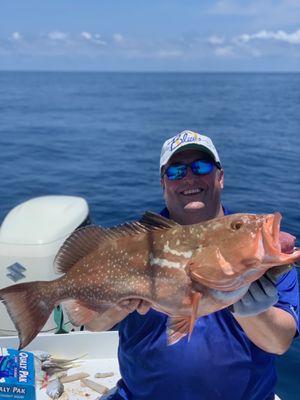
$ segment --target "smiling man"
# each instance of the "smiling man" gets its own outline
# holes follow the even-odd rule
[[[298,331],[298,284],[296,270],[292,269],[275,283],[266,276],[251,284],[246,295],[229,309],[225,309],[197,319],[190,340],[186,337],[171,346],[167,346],[166,331],[168,327],[168,319],[166,315],[154,310],[144,301],[134,300],[122,305],[118,327],[120,340],[118,353],[120,369],[122,378],[115,389],[102,399],[117,400],[196,400],[273,400],[276,381],[275,354],[281,354],[287,350]],[[161,214],[183,225],[192,224],[212,219],[230,213],[221,203],[221,194],[224,184],[224,174],[218,154],[211,140],[206,136],[190,131],[185,131],[166,141],[163,146],[160,161],[161,180],[166,206]],[[95,319],[91,328],[95,330],[102,325]]]
[[[216,217],[224,215],[221,203],[221,194],[224,184],[224,173],[221,167],[219,156],[210,138],[202,136],[190,131],[185,131],[176,137],[166,141],[162,149],[160,164],[161,176],[161,181],[164,192],[164,196],[170,218],[183,225],[199,223]]]

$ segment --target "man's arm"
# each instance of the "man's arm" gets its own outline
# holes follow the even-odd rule
[[[298,320],[297,312],[299,299],[298,298],[298,283],[296,271],[290,271],[281,282],[278,288],[275,284],[277,270],[274,269],[268,272],[257,281],[253,282],[250,286],[248,292],[236,303],[229,307],[230,310],[250,340],[256,345],[265,351],[277,354],[282,354],[287,351],[296,333]],[[284,308],[290,303],[289,309],[293,311],[294,316]],[[274,307],[275,303],[278,306]]]
[[[264,350],[264,351],[276,354],[282,354],[287,351],[296,333],[296,324],[294,318],[288,312],[276,307],[272,307],[267,310],[257,315],[244,317],[235,315],[234,316],[250,340],[257,346]]]

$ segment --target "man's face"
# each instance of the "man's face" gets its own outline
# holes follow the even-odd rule
[[[163,188],[165,201],[171,218],[182,225],[198,223],[223,215],[221,204],[221,192],[223,188],[224,180],[224,175],[223,171],[214,166],[212,172],[206,175],[195,175],[189,167],[186,175],[183,179],[171,181],[164,175],[161,181]],[[194,161],[203,158],[207,158],[207,154],[197,150],[191,149],[176,154],[171,158],[166,166],[177,163],[188,164]]]

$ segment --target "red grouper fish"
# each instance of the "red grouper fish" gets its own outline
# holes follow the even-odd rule
[[[275,266],[285,266],[300,259],[300,251],[294,248],[294,237],[285,233],[285,239],[288,243],[289,254],[281,252],[280,238],[280,213],[264,215],[246,214],[233,214],[199,224],[182,226],[157,214],[147,212],[139,222],[127,223],[118,227],[105,229],[95,226],[86,227],[74,232],[65,242],[58,253],[55,262],[59,272],[64,274],[54,281],[39,281],[16,284],[0,290],[0,298],[4,303],[18,331],[21,349],[30,343],[43,327],[55,306],[62,303],[67,312],[71,322],[76,325],[88,324],[96,317],[103,322],[103,329],[108,329],[129,314],[128,309],[121,313],[119,305],[126,300],[139,299],[148,301],[154,309],[167,314],[169,318],[167,333],[169,344],[173,344],[187,334],[191,334],[196,318],[224,308],[239,300],[246,292],[251,282],[259,278],[269,269]]]

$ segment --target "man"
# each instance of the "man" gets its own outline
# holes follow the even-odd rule
[[[274,388],[276,381],[276,375],[274,363],[275,354],[282,354],[287,350],[298,331],[298,286],[296,270],[292,270],[279,278],[275,285],[265,276],[251,285],[247,294],[232,307],[197,319],[190,341],[186,337],[171,347],[166,345],[166,328],[167,316],[150,308],[146,302],[133,301],[128,304],[129,308],[139,310],[130,314],[118,324],[120,340],[119,349],[119,362],[122,379],[118,383],[117,390],[106,398],[113,400],[217,400],[268,400],[274,399]],[[166,141],[162,149],[160,162],[161,180],[166,206],[161,214],[183,225],[203,222],[230,213],[221,205],[221,194],[224,184],[224,174],[217,151],[209,138],[190,131],[183,131],[178,135]],[[92,328],[97,330],[97,320]]]

